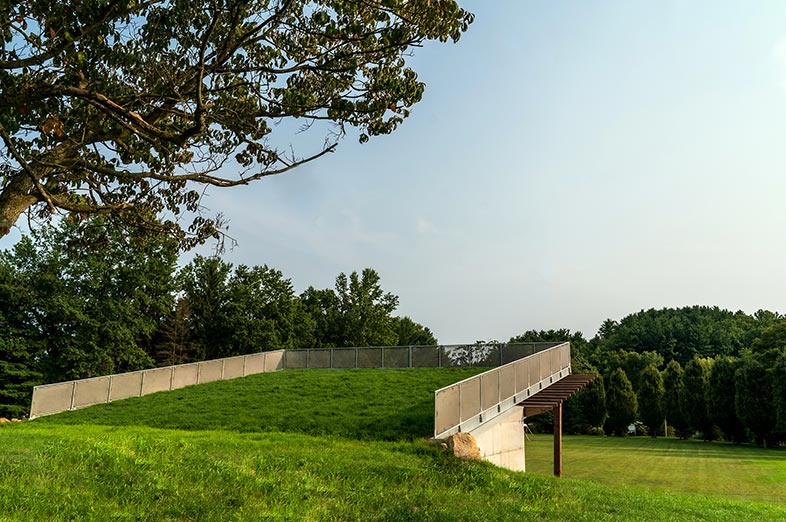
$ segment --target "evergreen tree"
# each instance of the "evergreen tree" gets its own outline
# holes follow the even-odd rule
[[[583,414],[586,421],[590,427],[602,427],[608,417],[606,395],[603,376],[598,375],[596,379],[587,386],[580,394]]]
[[[156,346],[155,360],[159,366],[166,366],[182,364],[197,361],[198,357],[193,340],[193,335],[190,324],[191,318],[191,309],[186,298],[180,298],[177,303],[175,308],[161,326]]]
[[[639,410],[639,414],[643,422],[648,428],[649,432],[652,437],[656,437],[658,431],[661,427],[665,418],[663,406],[664,386],[661,374],[654,365],[649,365],[641,372],[640,381],[640,386],[637,395]]]
[[[739,360],[724,356],[717,358],[713,364],[709,378],[707,400],[708,398],[708,412],[711,421],[718,426],[726,440],[737,443],[743,442],[745,438],[745,433],[743,425],[738,417],[735,405],[735,373],[740,364]]]
[[[773,396],[774,408],[776,415],[776,428],[781,434],[786,434],[786,350],[780,350],[773,370],[773,386],[772,390]]]
[[[773,410],[774,401],[773,392],[773,374],[772,367],[764,357],[758,356],[748,356],[743,359],[741,364],[735,373],[735,405],[740,419],[748,430],[754,434],[757,443],[765,448],[770,446],[776,441],[777,415]]]
[[[684,385],[684,392],[682,398],[682,407],[687,423],[692,431],[697,431],[701,433],[705,441],[713,439],[712,428],[712,423],[709,416],[707,400],[712,360],[695,357],[686,364],[683,377]]]
[[[692,433],[684,415],[683,408],[684,382],[684,372],[679,362],[675,360],[671,360],[667,365],[663,375],[664,392],[663,401],[664,412],[667,424],[671,426],[677,436],[684,439],[690,437]]]
[[[621,368],[617,368],[611,375],[608,385],[608,389],[606,395],[606,400],[608,412],[608,417],[607,424],[611,432],[619,436],[626,434],[628,426],[635,418],[638,406],[636,396],[633,390],[630,382],[625,373]]]

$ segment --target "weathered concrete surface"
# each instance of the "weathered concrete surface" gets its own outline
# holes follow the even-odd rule
[[[470,433],[474,436],[480,451],[481,458],[503,468],[518,471],[525,471],[525,442],[523,426],[523,408],[515,406],[512,410],[485,424],[478,427]]]
[[[38,416],[67,411],[71,406],[72,395],[75,383],[71,382],[41,386],[37,387],[33,396],[31,408],[30,418],[34,418]]]
[[[245,356],[238,356],[240,357],[235,357],[224,359],[223,380],[244,377],[245,360]]]
[[[277,351],[267,352],[265,354],[265,371],[270,372],[284,369],[284,361],[285,353],[282,349]]]
[[[108,376],[81,380],[75,382],[73,408],[79,408],[101,403],[107,402],[109,393],[109,384],[110,380]]]
[[[172,367],[165,367],[156,369],[146,370],[143,378],[142,389],[142,395],[146,395],[163,391],[168,391],[171,389],[172,371]]]
[[[109,399],[110,402],[127,398],[140,396],[142,389],[142,371],[120,374],[111,376]]]
[[[177,389],[197,384],[198,380],[199,363],[190,363],[192,364],[187,364],[175,366],[172,377],[172,389]]]
[[[260,353],[258,354],[251,354],[245,356],[245,375],[252,375],[266,372],[265,371],[265,353]]]
[[[221,380],[222,376],[223,362],[223,358],[218,360],[204,361],[199,363],[199,375],[198,382],[199,384]]]

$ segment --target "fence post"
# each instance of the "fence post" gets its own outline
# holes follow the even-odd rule
[[[359,367],[359,351],[358,347],[356,347],[354,348],[355,356],[355,369],[358,369]]]
[[[333,369],[333,365],[334,349],[332,348],[330,348],[329,359],[329,365],[330,369]]]
[[[382,347],[381,348],[381,368],[385,369],[385,350],[384,346]]]
[[[437,346],[438,356],[438,368],[442,368],[442,346],[440,345]]]
[[[72,382],[71,400],[70,403],[69,410],[73,410],[74,406],[75,398],[76,383],[77,382],[73,381]],[[140,396],[141,394],[141,389],[140,391]]]
[[[409,368],[413,368],[413,352],[412,354],[413,347],[410,345],[408,348],[408,366]]]

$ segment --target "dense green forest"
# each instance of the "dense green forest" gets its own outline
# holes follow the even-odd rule
[[[0,416],[21,417],[27,412],[33,385],[282,348],[402,345],[436,345],[437,340],[429,329],[407,317],[394,316],[399,297],[383,290],[379,275],[372,269],[337,275],[334,288],[318,289],[310,287],[298,295],[282,272],[267,266],[234,266],[218,257],[196,257],[184,267],[178,267],[177,245],[159,237],[117,235],[98,218],[43,228],[0,254]],[[592,339],[567,329],[540,331],[532,330],[511,338],[510,342],[571,341],[574,372],[596,372],[600,378],[566,404],[565,425],[568,432],[624,435],[632,423],[639,433],[755,442],[765,446],[786,442],[786,318],[775,312],[761,310],[752,315],[704,306],[643,310],[618,320],[606,319]],[[550,425],[549,413],[530,421],[532,427]]]
[[[603,322],[596,336],[587,341],[581,333],[568,330],[530,331],[515,337],[510,341],[532,341],[565,339],[571,341],[573,372],[595,372],[600,376],[593,384],[566,403],[565,424],[567,430],[574,433],[602,433],[624,435],[632,423],[637,433],[655,436],[666,433],[684,438],[697,436],[706,440],[723,439],[734,442],[755,442],[765,447],[786,442],[786,318],[775,312],[761,310],[752,315],[704,306],[692,306],[680,308],[652,309],[631,314],[617,322],[610,319]],[[551,416],[546,413],[528,424],[536,428],[550,429]]]
[[[13,248],[0,252],[0,417],[21,417],[27,413],[33,385],[283,348],[382,345],[434,345],[438,343],[430,330],[407,317],[394,316],[399,297],[382,289],[379,275],[372,268],[337,276],[334,288],[320,289],[309,287],[299,296],[283,273],[267,266],[234,266],[216,257],[199,257],[178,269],[176,245],[160,238],[120,236],[98,219],[77,223],[62,222],[56,227],[48,227],[20,240]]]

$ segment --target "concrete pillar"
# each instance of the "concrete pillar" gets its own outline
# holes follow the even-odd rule
[[[523,408],[515,406],[512,410],[469,432],[474,436],[483,459],[504,468],[516,471],[525,471],[525,455],[523,413]]]

